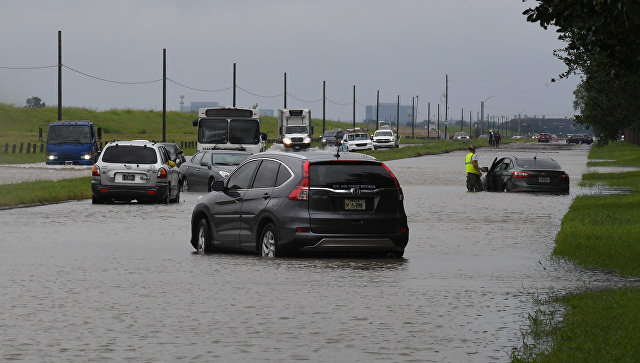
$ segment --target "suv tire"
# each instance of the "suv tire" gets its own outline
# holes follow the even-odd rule
[[[275,257],[279,257],[278,248],[277,236],[275,226],[271,223],[269,223],[263,228],[259,242],[260,255],[263,257],[267,257],[271,258]]]

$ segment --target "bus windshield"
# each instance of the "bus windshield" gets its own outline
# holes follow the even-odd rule
[[[229,127],[229,142],[232,144],[258,144],[260,141],[260,134],[259,121],[250,119],[231,119]]]
[[[89,126],[85,125],[57,125],[49,127],[47,135],[47,144],[87,144],[91,142],[91,136]]]
[[[227,127],[228,123],[226,119],[217,120],[213,119],[201,119],[199,124],[198,133],[198,141],[202,143],[210,143],[223,144],[227,143],[228,136],[227,133]]]

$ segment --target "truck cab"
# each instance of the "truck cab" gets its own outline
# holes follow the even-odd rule
[[[309,109],[278,109],[278,127],[279,139],[286,148],[305,149],[310,147],[313,130],[311,123],[311,115]]]
[[[84,120],[80,121],[57,121],[49,123],[46,138],[46,165],[93,165],[97,159],[98,155],[98,143],[101,138],[101,128],[95,126],[92,122]],[[40,141],[43,141],[42,126],[39,130]]]

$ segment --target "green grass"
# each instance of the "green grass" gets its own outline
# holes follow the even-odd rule
[[[68,200],[78,200],[91,198],[92,194],[91,187],[91,177],[80,177],[82,178],[65,179],[57,181],[47,181],[47,180],[7,184],[0,185],[0,206],[7,206],[30,205],[58,202]]]
[[[531,340],[511,353],[512,362],[631,362],[638,361],[640,354],[640,319],[640,289],[628,287],[571,294],[554,298],[545,303],[547,308],[558,303],[565,307],[565,314],[561,317],[558,310],[545,308],[536,310],[535,314],[529,316],[529,330],[523,337]],[[549,347],[548,340],[553,342]],[[562,322],[556,323],[561,318]]]
[[[640,276],[640,193],[600,196],[581,196],[576,198],[562,221],[561,228],[556,238],[556,245],[553,252],[554,255],[573,261],[584,267],[604,269],[631,276]]]
[[[640,147],[624,142],[614,142],[602,147],[595,144],[593,145],[589,154],[590,159],[606,160],[604,161],[590,161],[586,164],[589,166],[607,166],[611,165],[637,167],[640,167]]]
[[[638,361],[640,356],[640,289],[627,287],[575,293],[555,297],[541,303],[534,313],[529,315],[529,326],[523,333],[522,346],[512,350],[511,359],[515,362],[625,362]],[[583,185],[601,184],[626,188],[635,192],[626,194],[578,196],[562,220],[561,228],[556,238],[553,254],[587,268],[636,277],[640,275],[640,197],[640,172],[592,173],[583,175]],[[623,143],[612,143],[605,147],[593,146],[588,157],[613,161],[588,164],[638,166],[637,161],[640,157],[640,147]],[[560,304],[566,312],[561,318],[555,304]]]

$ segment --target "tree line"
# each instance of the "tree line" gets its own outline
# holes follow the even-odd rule
[[[572,75],[579,75],[581,80],[574,92],[574,109],[581,113],[575,117],[577,123],[593,129],[600,142],[604,144],[618,139],[624,129],[629,128],[640,132],[640,104],[638,97],[640,82],[640,0],[535,0],[537,5],[528,9],[523,12],[529,22],[537,23],[546,30],[550,26],[557,27],[558,38],[565,43],[566,47],[554,50],[554,55],[565,63],[567,69],[558,77],[562,79]]]

